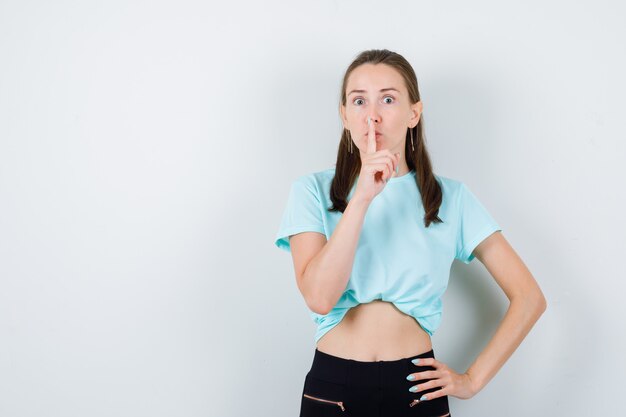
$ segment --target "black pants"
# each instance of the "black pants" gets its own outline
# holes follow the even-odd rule
[[[316,348],[311,369],[306,375],[301,403],[300,417],[348,416],[353,417],[395,417],[412,416],[433,417],[450,416],[447,395],[431,400],[417,401],[422,395],[441,389],[437,387],[413,393],[409,391],[409,387],[431,380],[427,379],[410,381],[406,379],[409,374],[434,369],[434,367],[414,365],[411,360],[417,358],[434,357],[433,350],[410,357],[397,360],[368,362],[342,358],[322,352]]]

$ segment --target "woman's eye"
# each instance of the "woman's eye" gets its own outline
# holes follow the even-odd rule
[[[362,101],[362,99],[358,98],[354,100],[353,103],[356,104],[357,104],[357,101]]]
[[[383,99],[389,99],[393,100],[393,97],[389,96],[387,96]]]

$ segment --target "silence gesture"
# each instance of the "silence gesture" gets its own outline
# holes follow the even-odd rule
[[[383,190],[387,183],[388,179],[396,176],[400,155],[399,153],[393,154],[387,149],[376,150],[376,134],[374,124],[368,116],[368,123],[369,129],[367,139],[367,151],[361,154],[361,168],[354,196],[355,195],[370,201]]]

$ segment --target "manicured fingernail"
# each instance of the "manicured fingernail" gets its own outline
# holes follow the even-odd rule
[[[412,360],[412,363],[416,365],[419,363],[419,359],[416,359]]]
[[[411,392],[417,392],[417,390],[416,386],[412,386],[409,390]]]
[[[368,116],[368,126],[370,126],[370,119]]]
[[[405,378],[410,381],[411,381],[415,379],[415,376],[411,374],[412,375],[409,375]]]
[[[399,172],[399,165],[397,165],[396,168],[396,174],[400,173]]]
[[[424,401],[428,399],[426,395],[423,395],[420,399],[420,401]]]

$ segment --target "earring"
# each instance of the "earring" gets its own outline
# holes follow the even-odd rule
[[[411,137],[411,142],[413,152],[414,150],[413,139],[412,128],[409,128],[410,133]]]

